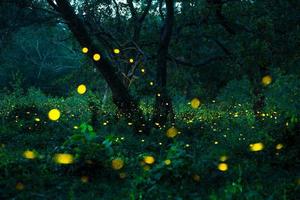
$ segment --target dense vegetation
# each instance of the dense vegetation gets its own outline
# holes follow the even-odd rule
[[[1,0],[0,5],[0,191],[0,199],[212,199],[299,199],[300,175],[299,148],[300,112],[300,2],[296,0],[62,0]]]

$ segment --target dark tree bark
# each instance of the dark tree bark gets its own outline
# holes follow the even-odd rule
[[[128,90],[124,85],[116,69],[103,55],[97,63],[95,60],[94,64],[101,73],[108,84],[112,92],[113,97],[113,101],[118,108],[121,113],[126,116],[128,120],[132,121],[136,129],[144,131],[146,130],[146,120],[145,120],[141,110],[139,109],[136,101],[130,94]],[[47,0],[50,5],[57,11],[61,14],[63,18],[67,23],[69,28],[75,37],[82,47],[89,47],[88,55],[91,59],[95,53],[99,53],[101,56],[101,51],[99,43],[95,37],[90,34],[86,26],[79,17],[75,14],[74,10],[67,0],[56,0],[55,3],[51,0]]]
[[[157,56],[157,68],[156,81],[158,92],[156,96],[155,109],[154,117],[153,118],[154,122],[158,122],[160,125],[164,125],[168,119],[169,114],[173,115],[172,102],[167,92],[167,68],[168,52],[171,39],[173,26],[174,22],[174,0],[165,0],[166,4],[167,12],[164,24],[161,31],[161,35],[159,45]]]

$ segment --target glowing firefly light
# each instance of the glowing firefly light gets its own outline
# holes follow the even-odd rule
[[[265,86],[269,85],[269,83],[270,85],[272,81],[272,77],[269,75],[267,75],[263,77],[262,80],[262,84]]]
[[[249,147],[250,147],[250,151],[260,151],[264,149],[264,147],[263,143],[253,143],[255,144],[250,144]]]
[[[191,100],[191,104],[192,108],[197,109],[200,105],[201,102],[200,101],[198,98],[195,98]]]
[[[118,158],[114,159],[112,161],[112,168],[116,170],[121,170],[119,169],[123,168],[124,164],[124,161],[122,159]]]
[[[82,49],[82,53],[84,53],[84,54],[88,53],[88,48],[87,47],[83,47]]]
[[[87,89],[85,85],[83,84],[79,85],[77,88],[77,92],[82,95],[83,94],[85,93]]]
[[[54,161],[59,164],[70,164],[74,162],[74,160],[73,155],[65,153],[58,153],[60,154],[56,154],[54,157]]]
[[[113,51],[115,54],[119,54],[120,53],[120,49],[116,49],[118,48],[114,49]]]
[[[170,165],[171,164],[171,160],[169,159],[168,159],[164,161],[165,165]]]
[[[227,171],[228,169],[228,165],[225,163],[221,163],[218,165],[218,169],[221,171]]]
[[[95,61],[99,61],[101,57],[101,55],[97,53],[93,55],[93,60]]]
[[[36,153],[33,151],[27,150],[23,152],[23,157],[27,159],[35,159],[36,157]]]
[[[283,148],[283,144],[277,144],[276,147],[277,150],[279,150]]]
[[[49,111],[48,114],[48,118],[53,121],[57,121],[60,117],[61,114],[59,110],[57,109],[53,109]]]
[[[152,156],[144,156],[144,162],[147,164],[153,164],[155,162],[155,158]]]
[[[172,127],[168,129],[166,133],[167,137],[172,138],[173,138],[178,134],[178,130],[174,127]]]

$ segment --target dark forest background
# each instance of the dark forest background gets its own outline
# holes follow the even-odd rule
[[[205,199],[299,199],[300,176],[299,172],[300,62],[300,2],[295,0],[67,0],[0,0],[0,199],[7,199]]]

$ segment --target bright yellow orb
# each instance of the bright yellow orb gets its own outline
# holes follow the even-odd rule
[[[95,61],[99,61],[101,57],[101,55],[97,53],[93,55],[93,60]]]
[[[164,161],[165,165],[170,165],[171,164],[171,160],[169,159],[168,159]]]
[[[83,94],[85,93],[87,89],[85,85],[83,84],[79,85],[77,88],[77,92],[82,95]]]
[[[23,152],[23,157],[27,159],[35,159],[36,155],[37,154],[33,151],[27,150]]]
[[[57,109],[54,109],[50,110],[48,114],[48,118],[53,121],[55,121],[59,119],[61,114],[59,110]]]
[[[62,153],[58,154],[57,153],[54,157],[54,161],[59,164],[70,164],[74,162],[74,159],[72,154]]]
[[[132,58],[130,58],[129,61],[129,63],[134,63],[134,59]]]
[[[152,156],[144,156],[144,162],[147,164],[153,164],[155,161],[154,157]]]
[[[120,49],[116,49],[118,48],[114,49],[113,51],[115,54],[119,54],[120,53]]]
[[[272,81],[272,77],[269,75],[267,75],[263,77],[262,80],[262,84],[265,86],[269,85],[269,83],[270,85]]]
[[[112,163],[112,168],[116,170],[121,170],[119,169],[123,168],[124,164],[124,161],[122,159],[118,158],[114,159],[113,158],[111,165]]]
[[[248,145],[250,146],[250,151],[260,151],[264,149],[264,147],[263,143],[256,143]]]
[[[221,171],[227,171],[228,169],[228,165],[225,163],[221,163],[218,165],[218,169]]]
[[[283,148],[283,144],[277,144],[276,147],[277,150],[279,150]]]
[[[87,47],[83,47],[82,49],[82,53],[84,53],[84,54],[88,53],[88,48]]]
[[[170,138],[174,138],[178,133],[178,130],[174,127],[172,127],[168,129],[166,133],[166,136]]]
[[[197,98],[195,98],[191,100],[191,104],[192,108],[197,109],[200,105],[201,103],[199,99]]]

